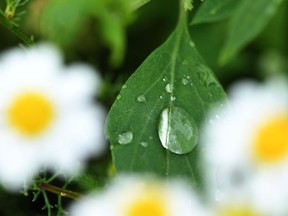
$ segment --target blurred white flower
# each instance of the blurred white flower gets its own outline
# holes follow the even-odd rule
[[[273,216],[270,214],[264,214],[264,212],[256,206],[254,205],[253,200],[248,194],[243,191],[242,193],[234,194],[230,194],[229,199],[227,196],[225,200],[221,200],[221,202],[214,202],[213,209],[212,207],[215,216]]]
[[[75,203],[70,209],[71,216],[94,216],[95,214],[103,216],[163,216],[189,216],[194,215],[201,216],[208,215],[198,201],[195,193],[189,190],[189,187],[181,182],[172,181],[168,182],[161,181],[141,176],[125,177],[123,176],[112,183],[104,192],[96,194],[92,194]]]
[[[238,83],[230,92],[230,106],[222,107],[222,115],[219,117],[219,109],[212,111],[204,128],[202,140],[204,148],[204,158],[206,170],[206,176],[208,187],[208,191],[213,198],[219,201],[229,199],[232,194],[237,194],[246,191],[249,197],[250,202],[256,209],[260,209],[269,215],[276,215],[278,216],[287,214],[288,190],[288,88],[286,79],[272,79],[263,85],[249,81]],[[208,120],[213,118],[213,122]]]
[[[19,48],[8,51],[0,56],[0,182],[5,187],[11,189],[19,189],[25,179],[28,183],[41,167],[47,167],[53,170],[61,170],[68,174],[75,174],[76,169],[82,167],[83,160],[90,156],[101,153],[105,148],[103,134],[104,110],[92,101],[99,86],[99,78],[93,69],[85,65],[78,64],[65,67],[61,56],[55,48],[47,43],[24,50]]]

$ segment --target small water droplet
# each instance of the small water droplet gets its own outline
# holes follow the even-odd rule
[[[141,103],[146,103],[147,101],[145,96],[144,95],[140,95],[137,97],[137,101]]]
[[[190,76],[187,75],[186,78],[189,79],[190,79]]]
[[[172,84],[168,83],[165,87],[166,92],[171,93],[172,93]]]
[[[124,132],[124,133],[118,135],[118,143],[120,144],[124,144],[122,145],[128,144],[132,141],[133,137],[133,133],[129,131],[128,132]]]
[[[196,124],[192,116],[188,112],[183,109],[179,107],[169,107],[171,108],[166,108],[161,112],[160,117],[158,128],[158,133],[162,146],[172,152],[178,154],[183,154],[191,152],[197,144],[198,140],[198,129]]]
[[[146,147],[148,146],[148,142],[143,141],[139,144],[141,144],[141,146]]]
[[[149,140],[152,140],[154,138],[151,136],[149,136]]]
[[[121,94],[117,95],[116,99],[119,100],[121,99],[121,95],[119,95]]]
[[[175,101],[176,99],[176,97],[175,96],[171,96],[170,99],[171,101]]]
[[[217,82],[215,78],[211,69],[205,65],[199,65],[193,70],[195,70],[197,75],[198,75],[199,80],[202,84],[202,85],[206,87],[211,88],[211,90],[209,90],[213,92],[215,91],[214,88],[218,86]],[[213,91],[212,89],[213,87]]]
[[[167,81],[167,77],[165,77],[162,79],[165,83]]]
[[[190,82],[185,78],[182,79],[182,84],[185,85],[186,85]]]
[[[195,45],[193,41],[190,41],[189,44],[190,47],[195,47]]]
[[[184,61],[183,59],[182,63],[181,61],[182,65],[186,65],[190,62],[189,61],[185,59]]]
[[[124,89],[128,88],[127,87],[127,85],[125,84],[121,87]]]
[[[163,96],[162,95],[158,98],[163,99]]]

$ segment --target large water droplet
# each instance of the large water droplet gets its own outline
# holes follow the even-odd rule
[[[124,133],[118,135],[118,143],[123,145],[128,144],[132,141],[133,137],[133,133],[129,131],[128,132],[124,132]]]
[[[178,154],[183,154],[191,152],[196,145],[198,140],[198,129],[196,124],[192,116],[188,112],[183,109],[179,107],[169,107],[171,108],[166,108],[162,111],[160,115],[160,119],[158,127],[158,133],[162,146],[172,152]]]
[[[168,83],[165,87],[166,92],[171,93],[172,93],[172,84]]]
[[[145,96],[144,95],[140,95],[137,97],[137,101],[141,103],[146,103],[147,101]]]

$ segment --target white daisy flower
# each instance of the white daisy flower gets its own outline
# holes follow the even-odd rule
[[[201,216],[208,215],[196,198],[196,194],[189,190],[189,187],[181,182],[168,182],[158,181],[154,179],[142,177],[133,177],[122,177],[113,182],[106,191],[98,194],[93,194],[77,202],[71,207],[70,212],[72,216],[78,216],[82,215],[89,216],[94,216],[96,211],[98,215],[107,216],[145,216],[149,215],[154,216],[189,216],[194,215]]]
[[[247,191],[257,209],[262,209],[266,213],[272,213],[269,215],[282,215],[287,210],[286,206],[288,199],[288,89],[286,79],[274,79],[262,85],[250,81],[240,83],[234,86],[230,93],[230,106],[224,107],[225,113],[211,124],[208,120],[205,126],[202,139],[204,148],[204,155],[208,187],[208,191],[218,200],[224,200],[231,197],[231,193],[238,193],[243,190]],[[208,119],[214,119],[220,110],[212,111]]]
[[[92,155],[99,154],[105,149],[103,132],[104,113],[102,107],[92,102],[99,85],[99,78],[93,69],[85,65],[78,64],[65,67],[58,51],[50,45],[44,44],[26,50],[16,49],[3,53],[0,57],[0,182],[8,189],[19,189],[25,180],[29,182],[39,169],[43,166],[70,174],[74,173],[77,167],[82,167],[82,163],[85,158]]]

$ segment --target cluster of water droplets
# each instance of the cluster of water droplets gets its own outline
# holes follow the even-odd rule
[[[118,135],[118,143],[121,145],[126,145],[131,143],[133,139],[133,133],[131,131],[128,131],[124,132]],[[149,141],[148,141],[144,141],[146,140],[140,142],[140,145],[145,148],[149,146],[149,142],[150,140],[151,141],[152,139],[153,141],[153,137],[151,136],[149,136],[148,139]]]

